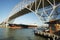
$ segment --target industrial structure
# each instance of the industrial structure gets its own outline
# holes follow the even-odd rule
[[[49,24],[49,30],[50,28],[49,33],[51,34],[55,34],[59,36],[60,36],[60,19],[56,20],[52,20],[48,22],[45,23]]]

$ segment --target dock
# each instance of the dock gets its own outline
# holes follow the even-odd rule
[[[38,36],[39,36],[51,39],[52,40],[58,40],[60,37],[60,36],[53,34],[48,33],[44,32],[35,32],[34,34]]]

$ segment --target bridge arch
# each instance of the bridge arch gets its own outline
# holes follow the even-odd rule
[[[6,22],[8,23],[12,21],[13,20],[18,17],[26,14],[30,12],[34,12],[36,15],[36,17],[37,15],[39,19],[43,21],[41,22],[45,22],[48,21],[52,19],[56,19],[57,16],[60,14],[57,10],[57,9],[60,5],[60,0],[35,0],[31,1],[33,0],[27,0],[29,1],[25,0],[26,1],[23,0],[23,1],[17,4],[12,10],[10,14],[12,15],[9,15]],[[51,10],[49,13],[48,10]],[[28,3],[28,4],[27,5],[27,3]],[[24,5],[24,6],[23,7],[23,5]],[[55,13],[54,14],[54,12],[55,12]],[[55,17],[55,16],[56,16],[56,17]]]

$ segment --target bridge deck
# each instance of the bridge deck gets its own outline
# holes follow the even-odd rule
[[[18,17],[28,13],[31,12],[31,11],[25,8],[20,11],[12,15],[11,16],[10,18],[9,16],[9,21]],[[46,1],[48,0],[45,0],[44,3],[44,7],[51,5]],[[34,12],[35,10],[35,2],[34,2],[32,7],[31,8]],[[36,7],[36,9],[38,5],[40,0],[37,0],[36,3],[37,4]],[[56,0],[56,3],[60,3],[60,0]],[[39,7],[40,8],[42,8],[42,2]],[[53,4],[53,2],[54,1],[50,0],[49,1]],[[27,8],[30,8],[30,5],[27,5]]]

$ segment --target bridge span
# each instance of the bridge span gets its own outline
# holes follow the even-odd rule
[[[26,14],[30,12],[34,12],[38,17],[37,12],[38,14],[38,10],[42,8],[43,10],[42,11],[44,12],[43,16],[45,13],[48,17],[52,17],[51,16],[54,10],[56,10],[57,7],[60,6],[60,0],[35,0],[32,2],[33,1],[29,1],[30,3],[25,5],[24,2],[26,1],[22,2],[21,1],[22,4],[19,3],[19,4],[16,5],[11,12],[11,13],[8,17],[6,21],[5,19],[5,22],[8,22],[15,19],[16,18]],[[51,9],[52,9],[52,10],[49,16],[48,16],[46,11],[49,10]],[[18,8],[23,4],[24,4],[24,7],[21,9]],[[51,6],[51,8],[46,8],[48,9],[44,10],[45,8],[46,7],[48,6]],[[42,19],[42,17],[44,21],[44,18],[42,16],[43,15],[38,16],[41,18],[39,19]],[[17,9],[20,9],[18,11],[14,11]],[[26,2],[28,2],[27,0]],[[56,15],[55,13],[54,15]],[[19,5],[20,5],[20,6],[19,7]],[[13,11],[14,12],[12,12],[12,11]],[[40,14],[41,14],[41,13],[40,12]],[[11,16],[11,14],[12,14],[12,15]]]

